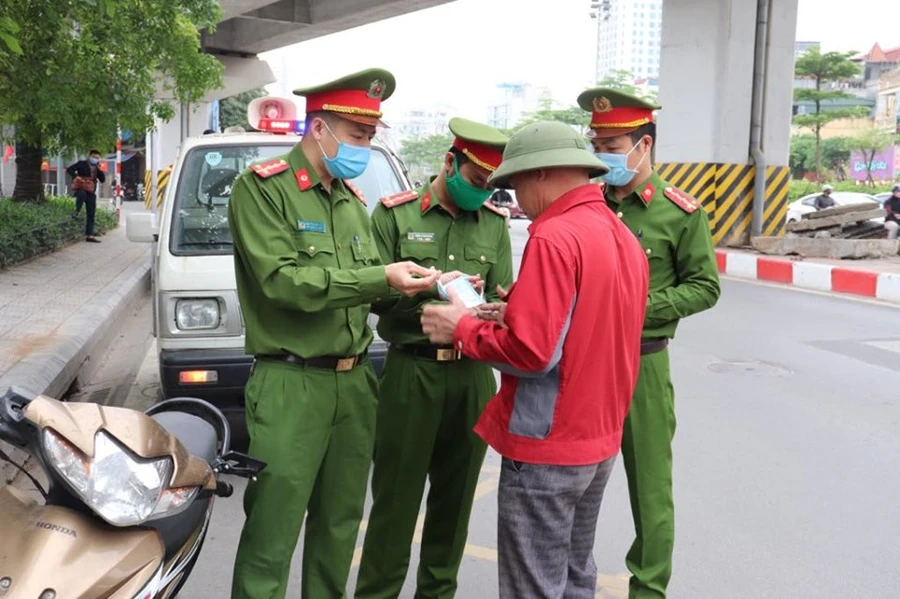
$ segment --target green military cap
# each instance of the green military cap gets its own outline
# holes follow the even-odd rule
[[[617,137],[631,132],[643,125],[654,121],[653,111],[662,107],[645,99],[610,88],[598,87],[586,90],[579,95],[577,101],[579,106],[584,110],[592,113],[589,137]]]
[[[372,126],[387,126],[381,121],[382,113],[380,107],[381,102],[388,99],[394,92],[396,85],[394,75],[385,69],[372,68],[352,74],[327,83],[309,87],[294,89],[294,95],[306,96],[306,114],[321,111],[333,112],[349,120]]]
[[[584,138],[568,124],[555,121],[540,121],[525,126],[513,133],[504,151],[502,163],[489,179],[489,183],[496,187],[509,188],[509,181],[512,176],[519,173],[538,169],[567,167],[588,169],[591,179],[609,172],[609,167],[585,149]]]
[[[448,126],[451,132],[455,136],[453,147],[458,149],[471,161],[478,166],[491,172],[495,171],[502,161],[502,152],[510,138],[497,129],[481,123],[458,117],[450,119]]]

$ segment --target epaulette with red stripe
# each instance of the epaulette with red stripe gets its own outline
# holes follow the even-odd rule
[[[682,191],[674,187],[667,187],[664,191],[664,196],[675,204],[687,213],[690,214],[702,207],[701,204],[694,198]]]
[[[392,208],[396,206],[410,202],[418,198],[418,191],[409,190],[388,196],[380,199],[380,202],[387,208]]]
[[[289,164],[283,159],[276,159],[265,162],[251,165],[250,169],[255,173],[262,178],[266,178],[284,171],[289,168]]]
[[[348,180],[343,180],[348,189],[361,201],[364,206],[368,206],[367,205],[365,198],[362,192],[354,185]]]

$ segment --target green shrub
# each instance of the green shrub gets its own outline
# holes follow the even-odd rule
[[[890,191],[893,184],[879,185],[874,188],[858,184],[852,181],[842,181],[831,184],[835,191],[854,192],[867,193],[872,195],[884,192]],[[802,180],[792,180],[790,185],[788,202],[792,202],[806,195],[820,192],[822,186],[813,182]]]
[[[15,202],[5,198],[0,198],[0,270],[42,254],[57,250],[74,241],[84,238],[84,209],[78,218],[73,218],[74,206],[74,199],[70,197],[55,197],[40,203]],[[96,213],[95,232],[99,234],[110,230],[116,226],[115,213],[104,206],[98,205]]]

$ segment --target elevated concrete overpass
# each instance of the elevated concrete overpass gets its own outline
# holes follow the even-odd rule
[[[210,53],[238,56],[251,56],[318,37],[446,3],[453,0],[222,0],[223,19],[215,33],[204,38],[204,46]]]
[[[209,92],[203,100],[190,106],[179,106],[172,121],[157,123],[156,131],[148,136],[150,161],[154,173],[175,161],[183,139],[201,134],[208,128],[210,104],[215,100],[261,87],[275,81],[275,77],[267,63],[257,58],[258,54],[307,40],[446,3],[450,0],[221,0],[223,16],[214,33],[201,36],[205,51],[218,57],[224,66],[223,87]]]

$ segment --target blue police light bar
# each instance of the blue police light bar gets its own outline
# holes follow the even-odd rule
[[[257,129],[261,131],[284,134],[291,133],[302,135],[305,130],[305,122],[301,120],[271,119],[260,119]]]

